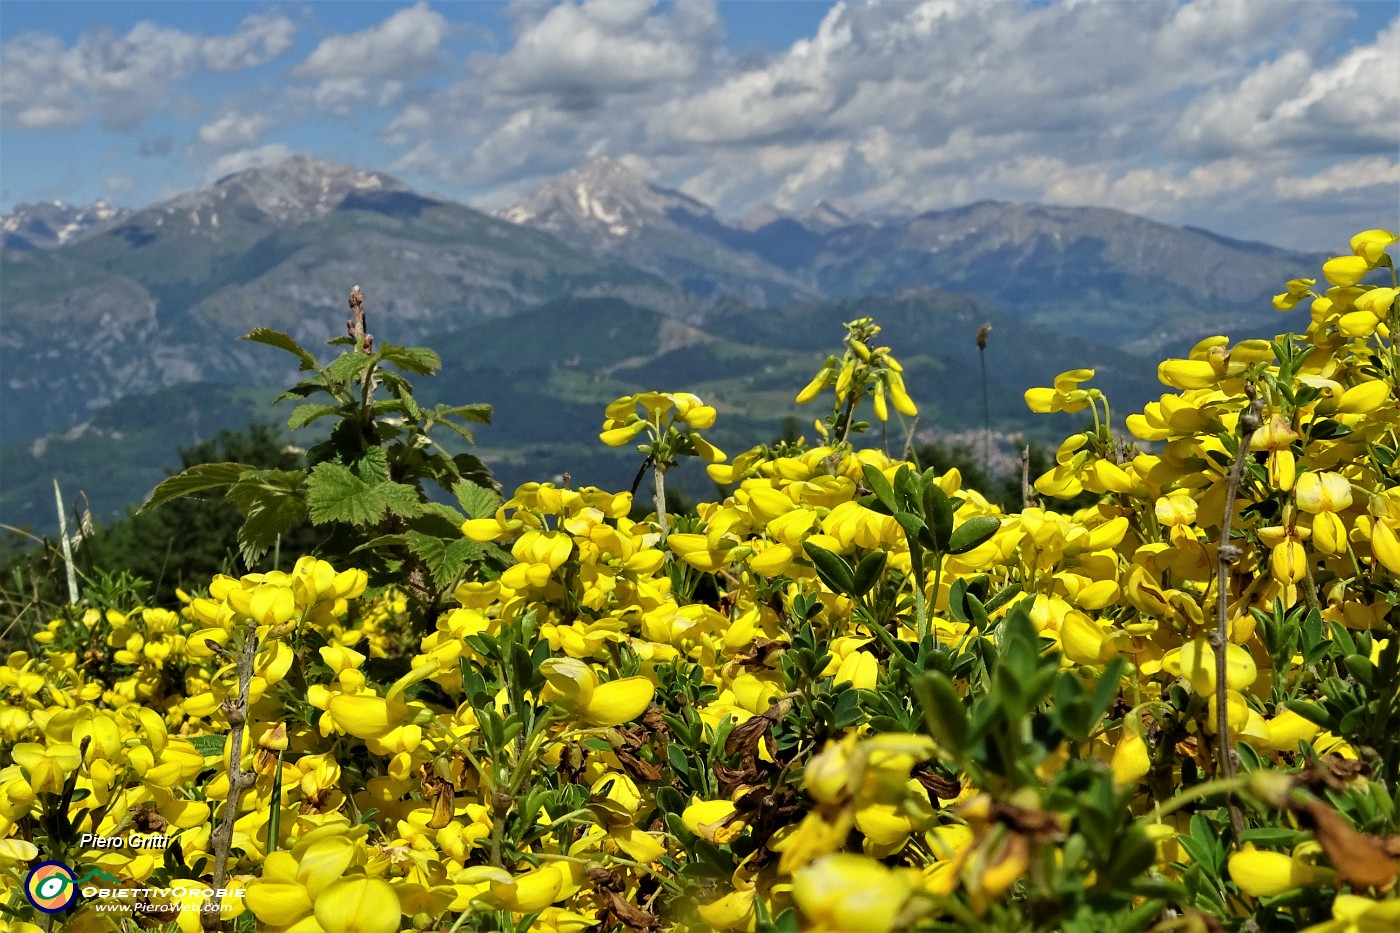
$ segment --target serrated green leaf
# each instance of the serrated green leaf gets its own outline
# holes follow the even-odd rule
[[[326,381],[330,384],[342,383],[356,378],[374,363],[374,359],[371,355],[355,352],[346,352],[333,361],[323,370]]]
[[[138,514],[172,500],[203,490],[232,485],[245,473],[255,469],[249,465],[231,462],[196,465],[164,480],[155,487],[138,510]]]
[[[422,512],[416,489],[407,485],[389,482],[371,484],[342,465],[327,462],[316,465],[307,481],[307,502],[312,522],[317,525],[337,520],[360,527],[376,525],[390,511],[405,517],[411,517]]]
[[[444,539],[416,532],[410,532],[406,535],[410,550],[426,564],[436,586],[440,589],[445,588],[457,578],[471,561],[479,559],[482,553],[480,546],[466,538]]]
[[[1000,520],[993,516],[976,516],[958,526],[950,536],[948,554],[961,554],[973,549],[990,539],[1000,527]]]
[[[340,410],[336,407],[317,403],[308,403],[295,407],[288,419],[288,429],[295,430],[302,427],[324,416],[337,414]]]
[[[431,414],[434,419],[441,421],[450,416],[465,421],[489,425],[492,419],[493,407],[489,404],[479,403],[457,406],[438,405],[432,410]]]
[[[385,547],[407,546],[408,540],[406,533],[396,533],[377,536],[360,544],[351,551],[353,553]]]
[[[303,371],[317,369],[317,361],[313,355],[287,334],[269,328],[259,327],[240,338],[247,341],[256,342],[282,349],[298,357],[300,362],[299,370]]]
[[[374,485],[389,482],[388,459],[386,450],[380,446],[371,446],[354,462],[354,473],[366,482]]]
[[[422,375],[430,375],[441,368],[441,360],[438,354],[429,348],[421,347],[406,347],[394,345],[385,345],[379,352],[380,358],[395,365],[400,369]]]
[[[443,420],[442,421],[433,422],[450,430],[470,444],[475,444],[474,436],[469,430],[456,422]]]
[[[384,385],[401,405],[404,415],[408,420],[416,422],[421,419],[422,412],[414,397],[411,384],[401,376],[392,372],[380,372],[380,377]]]
[[[462,480],[452,486],[452,491],[463,511],[469,518],[480,519],[494,515],[501,502],[501,498],[495,491],[468,480]]]
[[[224,735],[205,735],[192,737],[188,740],[196,747],[202,757],[207,757],[221,756],[227,741]]]
[[[462,523],[469,517],[449,505],[429,501],[421,504],[422,514],[426,516],[436,516],[448,522],[454,530],[459,530]]]
[[[250,566],[277,542],[278,537],[307,521],[306,504],[302,497],[300,488],[304,475],[298,471],[269,471],[258,471],[259,478],[256,483],[246,479],[230,489],[229,497],[235,500],[244,514],[244,522],[238,533],[240,548],[246,564]]]

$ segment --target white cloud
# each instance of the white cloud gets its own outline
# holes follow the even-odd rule
[[[203,183],[207,185],[225,176],[252,168],[275,164],[283,161],[293,155],[293,151],[283,143],[275,143],[228,153],[216,159],[205,168],[203,175]]]
[[[719,36],[719,20],[712,0],[688,0],[663,13],[653,12],[654,0],[586,0],[582,3],[565,2],[542,13],[531,8],[524,13],[531,19],[519,34],[514,47],[492,66],[492,81],[498,89],[515,95],[549,94],[561,101],[566,109],[584,110],[597,106],[601,95],[642,90],[683,81],[695,75],[707,61]]]
[[[54,36],[32,33],[19,36],[0,47],[5,66],[0,75],[0,102],[8,127],[25,130],[76,125],[94,118],[111,131],[129,131],[167,104],[177,86],[201,69],[225,71],[259,64],[285,52],[290,47],[293,24],[279,15],[261,14],[247,18],[236,32],[228,36],[205,38],[142,21],[122,37],[105,28],[88,31],[69,48]]]
[[[297,76],[326,79],[338,79],[408,75],[432,66],[437,62],[438,47],[448,34],[450,27],[446,19],[422,1],[410,8],[399,10],[378,25],[355,33],[332,36],[323,40],[294,72]]]
[[[197,132],[197,139],[205,145],[216,148],[246,147],[254,143],[271,124],[271,120],[265,115],[245,113],[237,110],[232,110],[201,126]]]
[[[257,13],[246,18],[237,32],[229,36],[204,39],[201,50],[207,67],[215,71],[227,71],[251,67],[282,56],[292,48],[295,29],[293,22],[280,14],[272,13]]]
[[[1294,147],[1353,152],[1393,151],[1400,143],[1400,16],[1371,43],[1356,47],[1330,65],[1316,62],[1305,50],[1291,50],[1256,67],[1237,81],[1215,86],[1186,107],[1177,124],[1177,140],[1185,153],[1208,155]]]
[[[1290,200],[1306,200],[1356,194],[1360,192],[1373,192],[1385,196],[1388,192],[1392,214],[1400,215],[1400,161],[1383,156],[1372,156],[1335,165],[1309,176],[1278,178],[1274,181],[1272,190],[1277,197]]]

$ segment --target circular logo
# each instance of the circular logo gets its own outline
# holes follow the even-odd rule
[[[56,861],[46,861],[33,868],[28,874],[24,888],[26,896],[30,903],[39,910],[48,913],[57,913],[69,907],[77,896],[76,879],[72,869],[64,863]]]

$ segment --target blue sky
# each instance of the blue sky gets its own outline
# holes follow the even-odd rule
[[[798,211],[825,197],[871,212],[936,210],[984,198],[1107,206],[1247,238],[1306,248],[1335,249],[1356,228],[1400,225],[1400,4],[1322,0],[922,0],[842,4],[804,0],[622,0],[380,3],[0,2],[0,212],[26,200],[108,201],[139,207],[241,169],[302,153],[388,172],[425,192],[494,208],[595,153],[621,158],[647,177],[740,216],[769,203]]]

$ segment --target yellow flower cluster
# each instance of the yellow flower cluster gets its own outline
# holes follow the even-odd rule
[[[291,571],[219,578],[179,610],[88,611],[77,630],[57,620],[0,669],[0,899],[18,905],[27,864],[46,857],[92,864],[127,883],[171,888],[209,878],[221,853],[238,896],[221,902],[225,918],[250,912],[261,928],[299,933],[461,928],[472,916],[534,929],[768,930],[783,915],[808,930],[886,931],[940,921],[994,926],[1048,871],[1088,872],[1084,844],[1064,841],[1086,823],[1057,774],[1102,774],[1110,792],[1104,815],[1152,841],[1140,869],[1161,884],[1188,883],[1193,851],[1185,809],[1210,793],[1212,737],[1222,718],[1253,767],[1289,771],[1309,761],[1357,761],[1358,748],[1291,706],[1326,643],[1364,632],[1373,670],[1384,668],[1400,559],[1395,288],[1362,283],[1370,271],[1389,267],[1390,233],[1368,230],[1322,272],[1334,287],[1314,300],[1307,335],[1270,342],[1210,338],[1158,370],[1170,392],[1125,421],[1134,441],[1115,433],[1092,370],[1072,370],[1025,397],[1034,411],[1093,411],[1094,428],[1068,438],[1035,488],[1048,497],[1096,493],[1096,504],[1069,515],[1034,506],[1006,515],[951,471],[938,476],[846,442],[852,374],[864,374],[876,407],[915,413],[888,348],[869,349],[865,321],[802,396],[835,386],[837,403],[824,447],[725,456],[699,436],[717,412],[688,393],[642,393],[609,405],[600,440],[618,447],[649,431],[655,461],[696,453],[730,493],[673,524],[631,519],[632,495],[530,482],[462,533],[510,551],[508,567],[481,570],[457,588],[454,604],[409,634],[406,602],[393,591],[366,597],[366,573],[303,557]],[[1290,790],[1287,804],[1318,831],[1263,833],[1228,857],[1229,910],[1243,916],[1268,897],[1351,882],[1322,931],[1395,919],[1389,883],[1363,884],[1333,853],[1341,832]],[[998,669],[989,695],[978,677],[1015,654],[1012,617],[1025,617],[1040,645],[1021,661],[1074,691],[1108,684],[1094,722],[1016,737],[1043,747],[1026,775],[988,755],[979,720],[940,719],[936,702],[910,692],[941,689],[952,706],[1027,692],[1026,717],[1048,706]],[[168,835],[172,849],[79,851],[76,833],[117,837],[137,830]],[[1318,635],[1280,651],[1271,627],[1299,607],[1315,611]],[[90,900],[76,908],[68,929],[102,929],[102,916]],[[1295,279],[1275,305],[1296,306],[1314,283]],[[179,930],[199,930],[198,907],[177,914]],[[233,838],[221,844],[214,828],[229,815]],[[1226,638],[1212,638],[1223,605]]]

